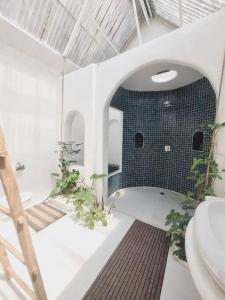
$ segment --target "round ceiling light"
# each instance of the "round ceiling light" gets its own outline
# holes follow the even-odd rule
[[[161,83],[168,82],[172,80],[177,77],[177,71],[173,70],[164,70],[159,72],[158,72],[151,77],[152,81],[157,83]]]

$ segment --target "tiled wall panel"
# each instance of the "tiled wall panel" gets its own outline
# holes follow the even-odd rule
[[[192,151],[192,140],[194,132],[204,123],[213,122],[215,117],[216,103],[214,92],[208,80],[204,78],[187,86],[174,90],[158,92],[143,92],[129,91],[119,87],[110,105],[124,111],[123,136],[123,154],[122,173],[117,174],[109,178],[109,194],[120,188],[136,186],[148,186],[161,187],[183,193],[193,189],[193,183],[186,179],[190,174],[190,170],[193,157],[201,157],[207,152],[209,140],[209,135],[204,131],[204,152]],[[138,131],[144,134],[144,148],[135,148],[135,135]],[[171,152],[165,152],[165,145],[171,146]]]

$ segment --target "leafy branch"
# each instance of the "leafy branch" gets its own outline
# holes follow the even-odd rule
[[[93,174],[91,177],[92,182],[90,186],[87,185],[84,180],[81,176],[79,171],[74,169],[70,170],[69,166],[73,161],[65,159],[65,154],[68,154],[68,149],[65,147],[66,143],[60,143],[61,147],[60,156],[58,164],[59,169],[60,173],[53,173],[52,175],[56,177],[56,183],[54,188],[50,196],[53,197],[60,195],[63,195],[67,197],[67,202],[69,201],[73,203],[74,209],[77,217],[85,222],[89,229],[93,229],[96,223],[100,222],[103,226],[107,226],[107,220],[106,213],[104,207],[104,202],[98,203],[96,195],[95,186],[97,180],[103,180],[106,175],[104,174]]]
[[[200,203],[205,200],[205,196],[215,196],[215,191],[213,187],[213,183],[215,179],[223,180],[221,175],[225,170],[223,169],[220,171],[217,163],[214,158],[214,147],[217,133],[220,128],[225,127],[225,123],[216,123],[214,124],[206,124],[201,127],[205,129],[209,132],[210,136],[209,148],[206,154],[203,158],[194,158],[191,168],[191,175],[187,179],[194,182],[194,192],[189,191],[184,195],[182,195],[180,202],[182,213],[172,209],[166,218],[166,225],[170,227],[167,232],[167,236],[171,238],[171,245],[175,245],[175,249],[173,253],[176,256],[180,259],[186,261],[185,244],[185,236],[187,227],[189,222],[193,215],[195,210]]]

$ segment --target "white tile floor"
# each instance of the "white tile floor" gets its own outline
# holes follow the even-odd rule
[[[153,188],[130,188],[121,190],[121,196],[116,202],[116,208],[113,215],[107,227],[97,227],[91,231],[72,219],[69,215],[62,218],[39,233],[32,232],[32,236],[44,282],[49,300],[77,300],[81,298],[119,243],[135,219],[136,218],[148,223],[164,228],[164,220],[165,216],[170,209],[178,207],[178,194],[170,191],[164,190],[165,195],[161,195],[162,190]],[[200,300],[189,273],[187,269],[181,265],[169,253],[161,297],[161,300]],[[5,280],[1,268],[0,270],[0,300],[16,300],[27,299],[13,283],[10,283]],[[16,244],[17,242],[15,235],[10,223],[6,220],[0,221],[0,225],[1,233]],[[13,266],[24,278],[28,278],[23,266],[15,260],[11,258]]]

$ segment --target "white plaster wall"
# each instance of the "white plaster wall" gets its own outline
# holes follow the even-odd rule
[[[48,195],[52,188],[53,179],[50,174],[56,170],[57,163],[56,156],[57,143],[60,124],[59,86],[59,75],[53,72],[42,64],[41,62],[27,55],[8,46],[1,41],[0,47],[0,126],[2,127],[12,163],[15,168],[17,161],[25,165],[25,170],[16,173],[19,185],[21,191],[27,191],[32,192],[35,199],[43,199]]]
[[[142,43],[145,43],[150,41],[158,37],[168,33],[176,29],[177,27],[159,17],[160,16],[157,16],[153,18],[155,19],[151,19],[149,25],[145,22],[143,23],[141,27],[141,31]],[[139,46],[139,43],[137,33],[133,38],[127,45],[125,49],[126,50]]]
[[[72,123],[72,128],[71,141],[73,141],[77,144],[82,144],[78,147],[80,148],[80,152],[76,155],[76,160],[79,164],[83,165],[84,161],[84,144],[83,146],[84,140],[84,134],[85,130],[84,125],[84,119],[82,115],[83,114],[78,113],[75,117]]]
[[[63,137],[63,141],[69,143],[75,143],[71,145],[74,150],[80,150],[80,152],[69,157],[68,159],[76,160],[77,164],[83,165],[84,161],[84,140],[85,128],[84,119],[83,115],[79,112],[75,111],[70,111],[65,117],[64,123],[63,128],[64,126],[63,133],[64,131]],[[77,145],[75,144],[79,144],[79,146]]]
[[[108,151],[109,163],[115,164],[119,165],[120,170],[121,170],[122,164],[122,152],[123,132],[123,112],[117,109],[110,107],[109,108],[109,142]]]
[[[220,170],[225,169],[225,128],[222,128],[218,131],[216,140],[215,151],[214,150],[216,160],[219,166]],[[221,96],[219,101],[217,118],[217,122],[220,123],[225,122],[225,69],[224,67],[223,74],[223,79],[221,83]],[[221,197],[225,197],[225,173],[221,173],[223,180],[216,180],[215,185],[215,189],[217,193],[217,195]]]
[[[96,151],[96,143],[98,143],[99,138],[95,136],[95,109],[93,100],[94,94],[94,81],[95,65],[90,65],[85,68],[75,72],[70,73],[65,76],[63,108],[63,132],[65,127],[65,121],[69,113],[73,111],[79,112],[84,118],[84,173],[83,173],[87,182],[88,182],[91,175],[95,172],[96,168],[96,161],[95,157]]]
[[[95,171],[99,173],[107,173],[108,155],[108,108],[113,95],[119,86],[130,76],[141,69],[159,62],[175,63],[192,67],[208,78],[216,92],[218,94],[225,44],[224,27],[225,29],[225,11],[223,10],[200,21],[173,31],[165,35],[151,41],[139,47],[130,50],[100,64],[93,68],[94,72],[91,77],[88,68],[76,72],[68,75],[71,79],[67,83],[67,89],[73,92],[77,99],[72,103],[75,110],[79,105],[83,107],[84,93],[89,96],[85,98],[86,108],[83,112],[87,121],[91,134],[86,139],[86,144],[89,144],[92,152],[89,157],[90,169],[94,167]],[[106,180],[104,186],[100,187],[98,193],[107,196],[107,184]],[[220,195],[225,189],[225,185],[223,182],[223,187],[217,190]],[[224,94],[224,90],[221,99],[221,103],[225,103]],[[217,141],[224,145],[225,139]],[[221,118],[225,120],[225,111]],[[85,91],[80,92],[85,85]]]

